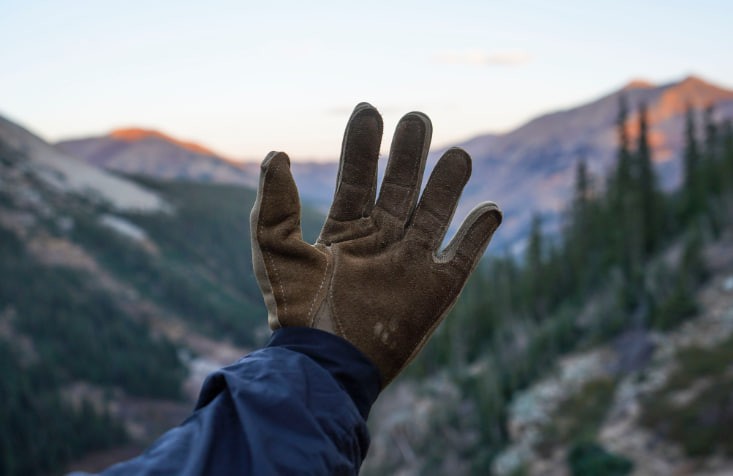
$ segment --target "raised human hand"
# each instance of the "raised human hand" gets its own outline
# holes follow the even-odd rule
[[[300,224],[300,205],[287,154],[272,151],[263,162],[257,198],[251,214],[251,227],[254,270],[268,309],[268,322],[272,329],[295,326],[318,328],[340,336],[353,344],[375,363],[380,372],[384,388],[413,359],[451,308],[502,219],[501,212],[493,202],[485,202],[474,208],[445,249],[439,250],[463,189],[471,174],[471,160],[466,152],[457,148],[449,149],[437,163],[421,196],[420,189],[433,128],[428,117],[418,112],[407,113],[399,122],[393,140],[386,172],[376,202],[377,164],[383,128],[381,116],[371,105],[362,102],[354,110],[345,132],[334,201],[317,242],[313,246],[302,239]]]

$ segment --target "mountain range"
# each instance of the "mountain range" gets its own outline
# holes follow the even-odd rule
[[[127,455],[138,453],[153,437],[185,417],[206,373],[263,344],[267,336],[265,310],[252,271],[248,224],[260,164],[235,162],[201,145],[142,128],[120,129],[104,136],[72,140],[53,145],[10,120],[0,117],[0,375],[0,394],[11,396],[5,413],[0,412],[0,474],[46,474],[67,469],[99,470],[111,462],[69,462],[102,449],[126,447]],[[459,144],[474,157],[474,174],[460,205],[459,219],[475,201],[494,199],[506,210],[505,225],[490,249],[495,256],[500,245],[521,247],[532,212],[542,213],[549,226],[557,226],[571,189],[576,162],[583,157],[599,180],[612,166],[616,153],[614,125],[620,96],[625,95],[633,112],[642,101],[648,106],[654,157],[662,186],[672,188],[679,184],[685,113],[689,103],[699,109],[714,103],[718,118],[733,118],[733,92],[694,77],[660,86],[637,80],[590,103],[541,116],[506,134],[485,134]],[[422,433],[442,447],[436,453],[451,461],[450,445],[461,450],[458,459],[471,455],[479,420],[471,395],[446,380],[447,370],[438,370],[424,383],[396,384],[374,411],[373,474],[397,473],[383,470],[395,454],[409,462],[434,454],[427,450],[408,458]],[[714,277],[702,296],[700,328],[683,327],[679,336],[725,337],[730,333],[733,259],[730,253],[733,233],[711,249]],[[338,163],[292,163],[303,199],[321,209],[303,208],[304,237],[314,240],[331,197]],[[639,450],[641,462],[652,443],[636,444],[623,432],[610,425],[601,435],[605,446],[625,454]],[[711,340],[702,343],[721,355],[720,374],[729,380],[730,344]],[[480,359],[465,370],[465,375],[490,375],[496,361]],[[521,443],[521,415],[511,415],[507,424],[515,443]],[[588,312],[616,308],[596,299],[588,304]],[[661,258],[685,256],[678,242]],[[483,342],[505,342],[505,334],[483,335]],[[562,382],[554,382],[563,397],[576,390]],[[441,329],[450,343],[461,326]],[[634,349],[621,342],[614,351],[622,357]],[[636,137],[637,115],[628,117],[632,139]],[[685,388],[705,388],[697,374]],[[660,352],[676,337],[658,337]],[[445,148],[435,148],[428,160],[433,165]],[[656,460],[680,465],[658,450]],[[613,280],[609,278],[608,296],[616,295]],[[468,428],[456,437],[455,422]],[[572,322],[586,319],[585,307]],[[674,362],[661,368],[653,372],[667,372]],[[644,385],[631,374],[627,380]],[[434,434],[454,436],[435,440]]]
[[[604,177],[614,162],[616,155],[616,122],[620,96],[624,94],[630,107],[629,128],[633,141],[638,131],[636,110],[642,102],[647,105],[650,125],[650,140],[662,187],[671,188],[679,184],[684,118],[687,105],[700,109],[715,104],[717,117],[733,117],[733,91],[713,84],[693,75],[680,81],[659,85],[640,80],[631,81],[623,87],[588,103],[540,116],[507,133],[481,135],[460,143],[434,149],[429,158],[429,167],[449,146],[460,146],[473,156],[473,175],[460,202],[456,217],[463,218],[475,203],[486,200],[498,201],[505,214],[505,221],[494,245],[521,245],[533,213],[542,214],[548,229],[557,228],[564,207],[570,196],[577,162],[584,158],[595,177]],[[236,162],[223,157],[200,145],[175,139],[155,131],[125,128],[100,136],[66,140],[56,144],[60,149],[89,163],[122,173],[160,178],[253,185],[257,182],[258,163]],[[293,171],[303,200],[325,212],[332,197],[338,165],[335,158],[333,162],[317,163],[293,162]]]
[[[543,214],[550,226],[558,224],[558,220],[571,195],[577,161],[586,160],[589,170],[598,178],[605,177],[615,162],[617,152],[615,123],[617,118],[620,96],[626,96],[630,109],[628,125],[632,141],[638,136],[638,106],[643,103],[648,107],[649,131],[653,159],[663,188],[673,188],[679,183],[685,112],[688,105],[700,109],[714,104],[719,117],[733,117],[733,91],[716,86],[697,77],[692,76],[680,81],[662,85],[655,85],[639,80],[630,82],[624,87],[587,104],[543,115],[506,134],[479,136],[457,145],[467,150],[474,159],[474,174],[464,194],[463,205],[482,199],[494,198],[503,208],[506,217],[501,230],[502,239],[514,240],[526,234],[532,213]],[[458,210],[466,214],[467,208]]]
[[[257,184],[256,171],[245,165],[234,163],[205,147],[195,143],[179,140],[158,131],[138,128],[116,129],[104,136],[77,139],[60,142],[57,146],[71,155],[81,158],[92,165],[124,174],[148,176],[162,179],[224,183],[234,183],[252,186]]]
[[[134,183],[115,176],[70,156],[19,125],[0,116],[0,141],[4,146],[20,153],[27,159],[24,163],[25,168],[39,180],[57,191],[81,193],[113,204],[120,209],[127,210],[131,209],[153,211],[158,211],[165,207],[164,201],[152,192]]]

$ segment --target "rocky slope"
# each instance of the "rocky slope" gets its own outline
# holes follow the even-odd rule
[[[525,467],[530,474],[570,475],[565,462],[568,449],[567,441],[553,440],[547,429],[577,417],[578,407],[570,408],[562,404],[577,395],[589,398],[588,386],[598,382],[607,382],[608,394],[599,413],[598,440],[607,449],[632,461],[635,469],[633,475],[720,475],[733,473],[733,458],[723,453],[724,441],[709,438],[716,427],[724,427],[733,416],[733,395],[728,396],[727,409],[718,410],[715,405],[697,398],[712,386],[726,387],[726,378],[733,373],[730,359],[730,343],[733,331],[733,234],[730,230],[725,237],[707,249],[707,260],[713,271],[712,277],[698,293],[700,309],[696,316],[673,332],[628,333],[612,344],[569,355],[558,364],[555,372],[517,396],[513,401],[509,425],[513,444],[498,457],[493,468],[497,475],[513,474],[519,467]],[[684,415],[695,415],[686,425],[685,432],[690,435],[688,440],[677,441],[668,430]],[[711,373],[692,358],[700,359],[703,354],[707,360],[721,358],[720,368]],[[648,421],[656,409],[661,409],[665,423],[662,427],[650,426]],[[681,381],[680,370],[689,365],[697,367]],[[689,444],[708,445],[697,454]],[[669,382],[675,382],[676,390],[670,391]],[[712,413],[716,415],[711,421],[704,415]]]
[[[165,202],[154,193],[134,183],[105,172],[57,149],[22,127],[0,116],[0,140],[6,148],[22,153],[23,162],[19,165],[47,185],[61,192],[73,192],[84,195],[93,200],[105,201],[119,209],[132,210],[159,211],[165,208]]]
[[[163,179],[224,183],[232,183],[256,186],[256,171],[227,160],[214,152],[198,144],[179,140],[157,131],[133,128],[115,130],[104,136],[67,140],[56,144],[58,148],[73,156],[82,158],[90,164],[106,169],[126,174],[141,175]]]

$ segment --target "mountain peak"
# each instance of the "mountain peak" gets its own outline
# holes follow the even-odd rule
[[[647,89],[655,87],[653,83],[644,79],[637,78],[630,81],[623,89],[624,90],[643,89]]]
[[[121,128],[112,131],[107,135],[111,138],[122,141],[129,142],[136,142],[151,138],[159,139],[179,146],[193,152],[206,155],[219,156],[215,152],[195,142],[179,140],[156,130],[141,128]]]
[[[706,107],[711,104],[720,102],[733,100],[733,90],[726,89],[718,85],[713,84],[698,76],[690,75],[679,81],[665,85],[663,92],[659,99],[659,108],[665,111],[667,115],[678,113],[687,109],[690,105],[697,108]]]
[[[698,76],[694,75],[689,75],[678,84],[684,85],[699,86],[710,86],[710,84],[702,78]]]
[[[701,77],[696,75],[690,75],[675,83],[670,84],[671,88],[682,91],[693,92],[697,91],[698,92],[707,91],[711,93],[715,93],[717,95],[723,95],[730,96],[731,91],[720,86],[712,83]]]

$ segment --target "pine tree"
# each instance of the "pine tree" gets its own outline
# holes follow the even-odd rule
[[[717,195],[722,191],[722,178],[718,170],[719,148],[718,126],[714,120],[715,111],[712,103],[705,108],[703,119],[704,123],[704,167],[705,189],[710,193]]]
[[[658,241],[659,231],[659,217],[657,213],[657,181],[652,161],[652,155],[648,139],[648,117],[646,104],[641,103],[639,107],[639,135],[636,156],[636,160],[638,167],[638,191],[640,204],[642,240],[643,253],[645,258],[651,256],[655,250]]]
[[[594,219],[592,205],[594,196],[593,185],[593,179],[590,174],[585,159],[581,157],[576,166],[574,196],[571,206],[563,250],[559,252],[558,260],[569,262],[571,266],[569,280],[571,287],[580,285],[584,290],[592,271],[590,260],[591,248],[595,242],[597,234],[593,225]]]
[[[574,201],[573,199],[574,219],[580,224],[585,225],[584,221],[587,219],[589,205],[592,195],[592,184],[585,158],[581,158],[576,165]]]
[[[544,249],[541,218],[539,214],[534,214],[532,219],[526,254],[525,274],[526,276],[526,301],[529,306],[532,317],[539,321],[543,317],[545,305],[544,302]]]
[[[613,229],[614,235],[613,253],[610,257],[610,262],[620,263],[623,274],[627,281],[631,281],[637,262],[638,225],[635,212],[637,191],[634,169],[634,164],[629,144],[629,135],[627,123],[628,117],[628,104],[625,96],[621,95],[619,99],[619,112],[616,124],[619,144],[617,165],[609,196],[609,214],[608,219],[615,225]]]
[[[695,214],[702,209],[703,205],[701,177],[699,172],[700,154],[698,142],[696,134],[695,112],[692,106],[688,105],[686,114],[685,135],[684,162],[684,212],[685,218],[690,218]]]
[[[619,99],[619,112],[617,118],[616,124],[618,139],[618,163],[615,176],[615,192],[621,197],[626,194],[631,187],[633,180],[633,167],[630,146],[629,134],[627,125],[628,115],[628,105],[626,96],[621,95]]]
[[[733,120],[727,118],[722,126],[722,159],[725,165],[723,168],[725,172],[723,174],[724,183],[729,190],[733,187]]]

